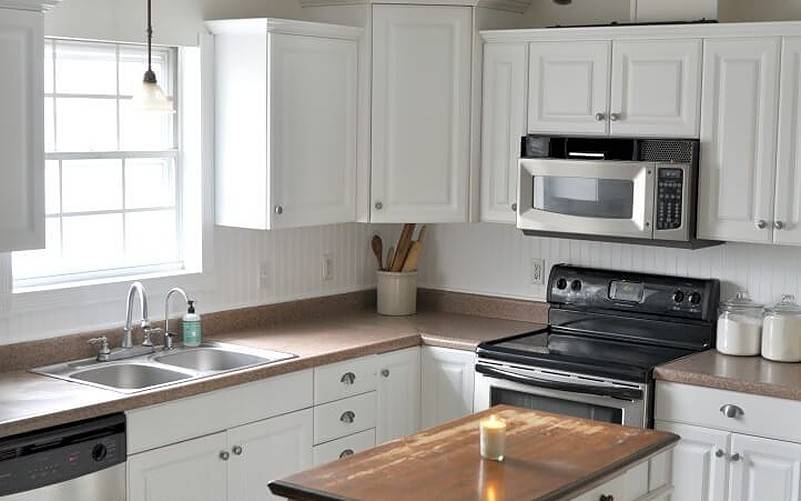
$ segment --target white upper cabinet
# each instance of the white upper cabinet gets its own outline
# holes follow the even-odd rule
[[[44,219],[44,139],[43,82],[44,52],[43,13],[36,11],[20,11],[2,8],[0,12],[0,61],[4,74],[0,81],[0,173],[0,252],[4,251],[43,248],[45,244]],[[32,8],[41,8],[41,3],[28,2]],[[24,9],[26,2],[21,1],[19,7]]]
[[[373,5],[372,155],[371,222],[467,222],[469,164],[470,160],[470,105],[472,41],[472,9],[468,7],[444,6]]]
[[[651,40],[615,41],[613,45],[610,120],[610,131],[612,135],[674,137],[690,138],[697,137],[699,132],[699,112],[701,89],[701,40]]]
[[[261,229],[294,227],[355,221],[358,71],[358,40],[362,29],[335,25],[271,19],[209,21],[208,26],[215,34],[216,152],[216,220],[221,225]]]
[[[610,41],[560,41],[556,42],[537,42],[530,45],[528,120],[528,131],[532,133],[559,133],[593,135],[607,134],[609,130],[608,114]]]
[[[705,41],[702,114],[701,119],[701,159],[699,184],[698,237],[708,239],[767,243],[772,241],[773,200],[776,158],[776,142],[779,87],[779,38],[757,38],[753,39],[715,39]]]
[[[797,444],[737,434],[732,434],[731,450],[730,501],[801,501],[801,445]]]
[[[781,78],[781,88],[779,112],[778,148],[774,224],[774,242],[781,244],[801,245],[801,122],[801,50],[801,38],[785,38],[782,55]]]
[[[528,45],[524,43],[489,43],[484,45],[483,60],[482,144],[480,220],[486,222],[516,223],[516,209],[514,205],[517,195],[518,160],[521,147],[521,137],[526,134],[527,60]]]

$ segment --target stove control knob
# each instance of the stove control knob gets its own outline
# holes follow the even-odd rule
[[[676,290],[673,294],[672,298],[674,303],[681,303],[684,299],[685,296],[683,292],[679,290]]]
[[[696,305],[700,304],[701,300],[701,296],[700,294],[696,292],[692,292],[689,296],[689,300],[691,304]]]
[[[572,291],[577,292],[581,290],[582,286],[582,284],[580,280],[573,280],[570,286]]]
[[[559,278],[556,283],[556,287],[561,290],[562,290],[566,289],[567,285],[568,285],[566,279],[562,278]]]

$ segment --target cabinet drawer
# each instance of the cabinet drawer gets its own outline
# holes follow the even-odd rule
[[[797,401],[683,384],[657,381],[655,405],[655,420],[684,423],[740,433],[797,442],[801,442],[801,429],[798,425],[801,420],[801,402]],[[733,417],[727,417],[720,409],[726,405],[737,406],[742,412]]]
[[[375,391],[365,394],[314,407],[314,443],[318,444],[370,429],[375,427],[376,399]]]
[[[370,356],[356,359],[314,368],[314,403],[317,405],[375,390],[376,388],[377,356]]]
[[[319,445],[313,447],[313,461],[315,467],[328,462],[365,450],[369,449],[375,446],[375,429],[371,429]]]

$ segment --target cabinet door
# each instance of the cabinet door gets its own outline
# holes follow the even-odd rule
[[[228,431],[228,443],[230,451],[228,497],[228,501],[250,501],[272,499],[281,499],[272,495],[267,488],[269,482],[304,470],[312,467],[312,446],[313,426],[312,409],[307,409],[235,428]]]
[[[128,501],[223,501],[227,499],[227,463],[220,454],[227,451],[226,433],[222,432],[133,455],[128,458]]]
[[[657,421],[655,426],[656,430],[671,432],[680,436],[682,441],[669,453],[671,458],[671,476],[673,488],[671,499],[675,501],[695,500],[700,501],[726,501],[727,474],[730,434],[722,431],[680,424]]]
[[[779,38],[761,39],[722,39],[705,41],[703,91],[700,137],[701,141],[698,220],[698,236],[702,238],[735,241],[768,243],[772,241],[773,200],[776,157],[776,136],[778,105]]]
[[[526,107],[527,45],[523,43],[513,44],[491,44],[484,45],[482,128],[481,206],[480,218],[484,222],[516,223],[516,211],[513,207],[517,197],[518,159],[520,155],[521,139],[526,133]]]
[[[272,227],[281,228],[355,221],[356,158],[357,136],[357,45],[356,41],[269,33],[268,38],[269,56],[269,142],[272,202]]]
[[[742,435],[733,434],[731,445],[732,454],[730,480],[731,501],[801,501],[801,445],[797,444]]]
[[[376,440],[378,444],[414,433],[420,429],[420,406],[421,376],[420,347],[412,348],[383,354],[378,357],[379,367],[376,431]]]
[[[699,137],[701,80],[700,73],[702,40],[643,40],[613,42],[610,130],[612,135],[629,136],[686,137]]]
[[[774,242],[781,244],[801,245],[801,75],[801,38],[785,38],[782,54],[781,73],[781,91],[780,95],[777,168],[775,207],[775,221]]]
[[[422,363],[421,402],[421,424],[423,428],[430,427],[472,413],[475,370],[475,356],[473,352],[433,347],[423,347],[421,354]]]
[[[470,148],[471,9],[467,7],[390,5],[373,5],[372,172],[372,204],[371,221],[376,222],[466,222]]]
[[[0,9],[0,63],[5,71],[0,83],[0,168],[0,251],[19,250],[41,248],[45,247],[44,228],[44,195],[43,82],[44,52],[43,17],[41,13]]]
[[[608,133],[608,113],[610,41],[587,41],[565,42],[533,42],[530,47],[528,129],[532,133],[590,134],[601,135]]]

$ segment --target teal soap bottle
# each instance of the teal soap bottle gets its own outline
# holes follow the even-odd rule
[[[201,316],[196,313],[194,305],[195,301],[189,300],[187,312],[182,318],[183,342],[184,346],[191,347],[196,347],[200,345],[202,341],[201,322]]]

